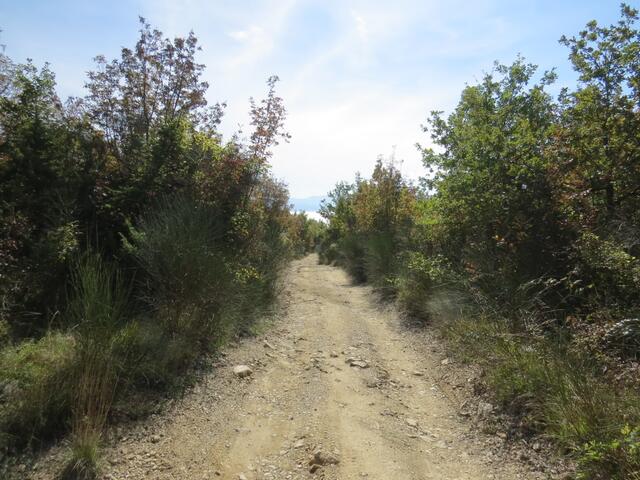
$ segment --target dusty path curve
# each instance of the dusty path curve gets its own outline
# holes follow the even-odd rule
[[[495,479],[538,478],[516,462],[508,462],[488,452],[486,441],[458,416],[453,400],[442,392],[436,381],[442,357],[426,346],[418,345],[402,327],[393,309],[379,307],[369,288],[352,286],[344,272],[336,268],[318,265],[316,257],[311,256],[293,263],[285,291],[284,315],[265,336],[243,342],[228,351],[222,362],[182,400],[133,432],[128,432],[106,454],[106,479],[342,479]],[[308,461],[319,448],[327,458],[337,457],[340,463],[323,465],[311,474]],[[254,374],[245,379],[236,378],[231,367],[240,363],[251,365]],[[360,366],[346,364],[348,358],[364,361]]]

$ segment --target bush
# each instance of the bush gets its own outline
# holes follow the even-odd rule
[[[144,284],[146,290],[144,299],[151,307],[170,306],[177,314],[188,305],[205,303],[207,293],[228,282],[222,250],[225,229],[215,211],[185,194],[163,197],[154,208],[147,211],[134,226],[130,225],[128,239],[124,239],[125,250],[135,259],[141,268],[142,278],[137,279]]]
[[[0,351],[0,449],[5,450],[37,444],[57,434],[66,427],[72,404],[72,380],[76,365],[76,342],[73,336],[61,333],[51,332],[40,339],[21,343],[15,346],[8,346]]]
[[[601,345],[606,349],[624,357],[635,359],[640,358],[640,319],[636,318],[630,318],[619,321],[609,327],[602,339]]]
[[[397,298],[399,306],[412,317],[424,320],[428,319],[433,311],[434,299],[439,296],[437,292],[452,291],[460,281],[453,272],[451,267],[446,260],[440,256],[428,257],[419,252],[409,251],[405,253],[402,269],[397,281]]]
[[[584,445],[581,450],[580,463],[581,474],[577,477],[581,479],[604,480],[640,480],[640,427],[633,428],[626,424],[621,430],[619,436],[607,442],[593,440]]]
[[[125,335],[136,365],[128,374],[131,384],[160,385],[171,384],[176,376],[185,371],[201,353],[209,351],[226,340],[230,335],[249,332],[256,316],[273,301],[276,286],[282,267],[290,254],[283,233],[283,226],[277,221],[269,222],[261,208],[234,217],[230,231],[222,224],[215,208],[183,194],[163,198],[154,209],[144,214],[136,226],[131,226],[125,248],[140,268],[138,279],[148,312],[129,326]],[[247,225],[265,225],[262,231],[248,231]]]
[[[353,279],[356,283],[361,283],[367,281],[365,261],[365,248],[362,239],[356,234],[348,234],[339,240],[338,245],[338,250],[340,254],[337,263],[345,268],[347,272]]]
[[[327,265],[332,265],[338,261],[339,255],[339,249],[338,244],[334,242],[329,242],[328,240],[324,240],[320,243],[319,250],[319,263]]]
[[[606,471],[608,475],[582,478],[634,478],[623,476],[637,461],[635,448],[617,450],[620,462],[612,462],[613,452],[603,453],[613,445],[619,445],[619,429],[629,422],[633,424],[640,422],[640,395],[631,391],[613,389],[597,372],[597,363],[578,352],[567,350],[568,344],[552,340],[554,336],[533,338],[527,335],[515,334],[511,322],[491,320],[487,317],[466,317],[439,325],[461,358],[479,363],[486,369],[488,381],[497,400],[509,410],[521,416],[528,429],[550,435],[565,447],[577,452],[584,472]]]
[[[574,294],[588,298],[591,305],[597,308],[614,308],[623,312],[638,313],[637,293],[640,288],[640,260],[627,253],[621,246],[610,240],[605,240],[590,232],[583,232],[575,246],[576,266],[571,275],[572,280],[577,281]]]
[[[220,308],[232,281],[222,249],[225,232],[212,209],[183,194],[163,198],[157,206],[144,214],[136,226],[130,226],[129,237],[125,242],[125,248],[139,267],[137,280],[146,310],[145,316],[130,324],[123,338],[123,346],[136,360],[135,365],[127,369],[128,386],[170,386],[178,374],[185,371],[202,352],[208,350],[213,337],[220,334]]]
[[[397,257],[397,246],[392,234],[386,232],[370,235],[364,242],[364,264],[367,280],[385,297],[389,297],[395,295],[395,277],[397,273],[399,263]]]

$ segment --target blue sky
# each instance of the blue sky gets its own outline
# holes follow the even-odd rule
[[[619,2],[607,0],[474,0],[397,0],[393,1],[335,0],[149,0],[94,2],[86,0],[0,0],[0,41],[14,62],[32,58],[38,65],[48,60],[56,73],[61,96],[82,95],[86,71],[93,67],[92,58],[99,53],[114,58],[121,47],[135,44],[140,14],[171,38],[193,30],[201,42],[200,62],[207,64],[206,78],[210,83],[209,100],[229,102],[222,131],[228,135],[247,123],[248,96],[260,97],[265,91],[264,81],[272,74],[281,76],[279,91],[286,101],[291,142],[277,147],[273,160],[273,173],[289,184],[292,196],[300,197],[325,194],[338,180],[351,179],[357,170],[368,176],[378,155],[395,154],[407,176],[414,178],[424,174],[415,142],[428,143],[428,137],[419,129],[431,110],[452,110],[465,83],[473,83],[492,67],[494,59],[509,64],[519,53],[543,70],[557,67],[560,85],[573,85],[576,79],[567,59],[567,49],[557,43],[562,34],[575,35],[591,18],[608,25],[618,19]]]

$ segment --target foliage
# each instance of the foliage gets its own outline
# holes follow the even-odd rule
[[[598,306],[619,309],[629,312],[637,311],[637,292],[640,285],[640,260],[627,252],[620,244],[610,240],[604,240],[592,232],[587,231],[582,233],[576,244],[575,266],[569,277],[576,282],[575,293],[587,296],[591,303]]]
[[[476,279],[486,293],[495,296],[497,301],[508,302],[517,286],[525,281],[544,275],[557,275],[563,273],[558,260],[570,237],[559,228],[557,209],[553,202],[552,186],[546,174],[551,159],[543,154],[554,124],[554,105],[544,88],[554,80],[554,74],[545,74],[539,83],[529,86],[536,68],[519,59],[510,66],[496,65],[495,75],[486,75],[481,84],[466,87],[455,110],[445,121],[439,113],[434,113],[430,121],[433,140],[444,149],[441,154],[429,149],[424,150],[424,165],[436,174],[426,183],[436,190],[438,217],[440,224],[439,236],[433,238],[436,247],[460,268],[477,272]]]
[[[581,463],[582,471],[580,478],[605,479],[620,480],[624,479],[637,480],[640,476],[640,428],[626,425],[621,429],[619,437],[607,442],[597,441],[588,442],[582,449]],[[619,471],[612,477],[611,472]]]
[[[304,212],[290,215],[290,220],[288,226],[288,237],[291,243],[292,250],[299,256],[315,251],[321,240],[324,230],[324,225],[319,221],[314,219],[308,218]]]
[[[392,161],[385,163],[379,158],[370,181],[357,178],[354,184],[340,183],[329,195],[329,201],[322,206],[321,213],[329,222],[322,244],[321,257],[331,261],[335,255],[331,250],[334,243],[338,254],[336,260],[345,267],[355,280],[361,282],[367,280],[376,286],[383,293],[392,293],[393,274],[398,270],[397,255],[408,241],[416,199],[415,189],[403,179],[398,169]]]
[[[10,447],[21,447],[42,439],[44,433],[49,433],[64,427],[70,411],[72,400],[68,382],[74,368],[75,350],[75,340],[70,334],[52,332],[38,340],[27,341],[17,345],[5,347],[0,353],[0,449],[5,451]]]
[[[444,257],[440,256],[429,257],[418,251],[406,251],[402,271],[398,276],[396,283],[398,295],[397,300],[401,308],[412,317],[422,319],[428,319],[432,314],[433,307],[432,302],[433,298],[441,292],[449,292],[458,286],[459,280]]]
[[[224,293],[221,286],[229,284],[230,280],[224,266],[225,261],[222,250],[225,231],[214,209],[185,196],[181,195],[161,199],[157,206],[141,217],[137,226],[130,226],[129,237],[124,244],[128,252],[140,266],[147,288],[145,299],[151,308],[158,309],[164,306],[171,309],[171,313],[166,318],[178,321],[189,306],[219,301],[218,295]],[[180,331],[181,325],[168,327],[171,331]]]
[[[66,263],[79,248],[79,225],[74,213],[75,203],[84,190],[84,171],[88,166],[85,162],[82,142],[91,142],[92,138],[73,139],[77,125],[65,120],[64,111],[55,93],[54,75],[46,65],[40,72],[31,64],[15,67],[8,96],[0,97],[0,213],[2,217],[2,239],[0,243],[0,261],[4,267],[0,281],[0,294],[2,298],[2,315],[18,333],[27,334],[45,326],[63,292],[51,288],[65,276]]]
[[[377,164],[371,179],[338,184],[321,211],[328,223],[321,242],[320,261],[342,265],[357,281],[368,281],[386,296],[394,296],[408,315],[430,321],[445,335],[462,358],[484,365],[494,397],[506,408],[519,415],[527,429],[548,434],[578,455],[584,478],[638,478],[636,427],[640,418],[637,373],[640,304],[638,300],[640,244],[640,152],[638,143],[640,86],[638,12],[623,3],[619,22],[606,28],[592,21],[575,37],[562,37],[579,80],[575,89],[563,89],[556,100],[548,93],[557,75],[553,71],[537,75],[537,67],[519,57],[510,65],[498,64],[476,84],[466,85],[452,113],[433,112],[424,129],[432,136],[433,148],[421,148],[427,173],[419,190],[413,187],[390,165]]]
[[[54,74],[47,65],[38,70],[33,64],[17,65],[0,51],[0,451],[36,446],[70,429],[70,461],[64,474],[71,478],[91,478],[97,475],[100,443],[114,403],[121,409],[133,395],[179,384],[201,355],[212,351],[232,335],[250,333],[257,318],[274,303],[282,270],[288,259],[314,248],[321,226],[289,211],[287,187],[273,179],[268,169],[272,146],[290,137],[283,128],[287,110],[276,91],[278,77],[268,77],[266,99],[250,100],[252,133],[245,145],[238,133],[225,142],[218,131],[225,104],[207,105],[204,66],[196,60],[200,48],[195,34],[169,39],[141,18],[139,36],[134,48],[123,48],[117,58],[96,57],[96,68],[88,73],[86,97],[61,102],[56,93]]]
[[[618,463],[599,457],[587,455],[587,451],[605,447],[619,438],[619,429],[627,422],[636,422],[640,419],[639,394],[630,390],[616,390],[599,375],[597,362],[584,353],[571,348],[559,335],[550,333],[545,336],[532,336],[514,334],[510,322],[489,312],[474,316],[465,312],[459,316],[440,323],[443,333],[457,353],[464,359],[478,363],[486,369],[489,383],[496,398],[504,406],[520,417],[520,424],[532,431],[545,431],[563,446],[575,450],[579,455],[582,466],[587,470],[606,472],[608,475],[583,478],[628,478],[620,475],[626,462],[634,462],[634,456],[625,456],[633,451],[619,452]]]
[[[561,99],[564,111],[560,121],[557,150],[560,162],[558,168],[562,169],[567,180],[565,194],[574,221],[581,227],[601,228],[629,248],[637,243],[637,221],[640,168],[637,160],[640,152],[637,140],[640,119],[637,114],[640,85],[638,81],[638,31],[635,25],[638,19],[638,11],[622,3],[620,20],[614,25],[603,27],[592,21],[575,37],[562,37],[561,42],[569,48],[571,61],[579,77],[579,87],[573,92],[565,92]]]

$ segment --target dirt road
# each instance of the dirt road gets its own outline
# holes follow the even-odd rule
[[[488,451],[487,436],[475,432],[471,421],[460,418],[456,401],[440,384],[443,357],[404,328],[391,307],[381,307],[368,287],[354,286],[339,268],[318,265],[314,255],[293,263],[284,294],[284,314],[264,336],[244,341],[228,350],[223,362],[202,380],[191,393],[134,431],[123,433],[117,443],[106,452],[105,478],[114,479],[381,479],[493,479],[544,478],[527,471],[525,467]],[[254,372],[243,379],[233,374],[233,365],[247,364]],[[309,461],[317,451],[315,466]]]

